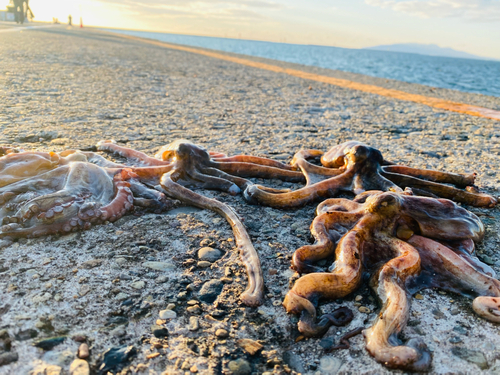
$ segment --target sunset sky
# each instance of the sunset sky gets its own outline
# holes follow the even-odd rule
[[[449,47],[478,55],[500,59],[500,0],[30,0],[30,5],[38,21],[51,21],[54,16],[66,23],[68,14],[72,14],[75,24],[82,15],[85,25],[223,37],[306,44],[314,44],[353,48],[359,48],[383,44],[411,43],[437,44],[442,47]]]

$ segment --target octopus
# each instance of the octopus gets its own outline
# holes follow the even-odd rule
[[[96,152],[84,152],[77,150],[67,150],[59,153],[31,151],[26,152],[2,145],[0,161],[0,246],[4,246],[21,237],[30,238],[54,234],[62,234],[89,229],[95,225],[116,221],[135,208],[142,207],[159,212],[172,208],[175,199],[189,205],[214,211],[223,216],[232,227],[239,252],[248,274],[248,286],[241,296],[241,300],[247,305],[254,306],[262,303],[264,286],[259,257],[244,226],[235,211],[229,206],[215,199],[211,199],[190,190],[194,188],[213,189],[235,195],[252,184],[246,177],[279,178],[288,181],[304,181],[303,174],[291,167],[269,159],[243,155],[229,157],[222,153],[210,152],[185,140],[178,140],[163,148],[153,157],[108,141],[99,142],[94,150],[112,153],[126,159],[123,165],[108,160]],[[269,192],[278,193],[283,191],[268,188]]]
[[[484,237],[484,227],[478,217],[450,200],[416,196],[408,189],[403,192],[366,191],[352,200],[340,198],[327,199],[317,207],[317,216],[310,227],[316,243],[296,249],[292,259],[292,268],[304,275],[297,280],[284,299],[283,305],[289,313],[300,315],[298,329],[305,336],[315,337],[323,335],[333,323],[329,316],[317,317],[316,307],[319,301],[342,298],[354,292],[363,283],[363,274],[370,275],[370,286],[380,301],[381,309],[371,327],[363,330],[367,351],[379,362],[388,367],[410,371],[428,371],[431,365],[431,353],[421,339],[411,339],[404,344],[398,337],[408,321],[410,309],[410,296],[424,288],[435,287],[460,294],[473,299],[472,307],[477,315],[492,322],[500,323],[500,283],[495,277],[494,271],[475,256],[475,244]],[[328,273],[314,265],[317,261],[335,256],[335,260]]]
[[[291,164],[294,168],[301,169],[306,179],[306,186],[295,191],[283,192],[270,191],[259,185],[251,185],[244,192],[245,197],[250,203],[282,208],[289,208],[298,207],[316,201],[334,197],[341,192],[348,192],[356,195],[371,190],[401,192],[406,188],[411,188],[414,193],[419,195],[444,198],[478,207],[493,207],[497,202],[497,198],[480,192],[474,184],[476,174],[459,174],[414,168],[395,164],[385,159],[380,151],[357,141],[350,141],[335,146],[326,153],[320,150],[301,150],[294,157]],[[320,158],[321,166],[309,161]]]

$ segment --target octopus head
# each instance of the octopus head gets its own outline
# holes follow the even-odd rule
[[[345,164],[358,164],[363,163],[368,160],[381,165],[383,161],[383,157],[380,151],[374,148],[367,146],[363,144],[357,144],[351,148],[346,151],[345,160],[346,158]]]
[[[388,216],[397,212],[400,210],[402,204],[402,200],[400,195],[396,193],[390,192],[384,192],[384,193],[373,195],[366,199],[366,210],[367,212],[381,215]]]
[[[209,153],[203,148],[194,144],[187,140],[180,139],[175,141],[168,145],[161,148],[155,156],[158,159],[165,161],[173,161],[181,159],[194,159],[198,161],[208,161],[210,157]]]

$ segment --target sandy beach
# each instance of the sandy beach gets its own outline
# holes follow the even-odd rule
[[[283,374],[400,374],[383,367],[366,352],[362,335],[351,339],[351,349],[325,353],[323,346],[353,328],[368,326],[380,309],[367,284],[348,298],[320,305],[324,314],[340,306],[351,307],[356,317],[347,327],[332,327],[323,339],[298,340],[297,318],[287,315],[281,304],[295,273],[289,268],[291,255],[298,247],[308,243],[316,204],[291,211],[247,205],[242,197],[213,191],[200,191],[204,195],[230,204],[244,220],[262,262],[266,286],[266,302],[258,308],[244,307],[238,299],[246,284],[246,275],[236,251],[230,225],[213,212],[183,206],[166,213],[124,217],[117,222],[80,233],[20,241],[0,251],[0,332],[5,329],[19,360],[0,367],[0,374],[68,374],[83,336],[90,345],[90,373],[96,373],[106,349],[122,345],[133,346],[131,358],[118,370],[123,374]],[[94,29],[57,26],[0,33],[0,144],[16,145],[28,150],[90,149],[101,139],[115,139],[118,143],[153,155],[160,147],[180,138],[229,155],[250,154],[290,162],[295,152],[303,148],[326,149],[346,140],[358,140],[380,149],[388,160],[415,167],[478,174],[477,185],[489,194],[500,195],[500,122],[312,81],[128,39]],[[435,290],[426,290],[412,300],[411,318],[401,337],[405,340],[421,336],[433,353],[433,374],[469,373],[500,374],[500,337],[497,326],[475,316],[468,298]],[[458,102],[500,110],[500,98],[479,95],[251,57],[247,59]],[[500,210],[470,208],[485,223],[486,237],[477,247],[478,257],[499,272]],[[215,303],[209,304],[198,299],[203,285],[213,279],[223,287]],[[169,335],[162,341],[152,335],[161,310],[173,310],[165,325]],[[210,264],[199,264],[198,250],[206,246],[220,250],[221,256]],[[65,340],[48,351],[32,346],[39,339],[64,336]],[[241,338],[254,340],[263,347],[253,355],[241,343]],[[276,187],[298,187],[274,179],[264,184]],[[160,270],[147,267],[146,262],[163,262]]]

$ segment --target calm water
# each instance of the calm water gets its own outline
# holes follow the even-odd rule
[[[444,88],[500,97],[500,62],[480,60],[440,57],[403,53],[307,45],[300,45],[233,39],[135,31],[113,29],[109,31],[173,43],[206,48],[242,54],[331,69],[335,69],[379,77],[386,78]]]

